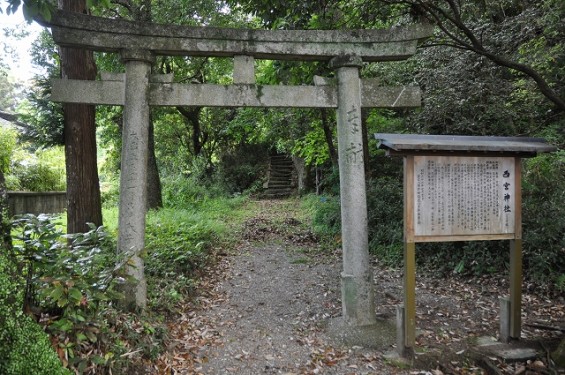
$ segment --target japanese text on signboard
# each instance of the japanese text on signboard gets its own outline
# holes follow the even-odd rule
[[[414,227],[416,236],[443,236],[501,234],[514,233],[515,215],[514,157],[472,157],[416,156],[414,162]]]

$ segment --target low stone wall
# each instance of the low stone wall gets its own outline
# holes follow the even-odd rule
[[[48,192],[31,192],[9,191],[8,194],[9,212],[11,216],[16,215],[29,213],[37,215],[43,213],[60,213],[66,210],[66,191]]]

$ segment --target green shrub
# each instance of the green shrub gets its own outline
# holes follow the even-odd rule
[[[555,153],[541,155],[535,158],[525,160],[523,178],[523,213],[524,251],[524,266],[527,276],[535,280],[559,286],[565,274],[565,188],[565,150],[561,150]]]
[[[0,253],[0,373],[7,375],[25,375],[32,374],[36,375],[69,374],[63,367],[51,345],[48,337],[38,324],[22,311],[25,285],[25,281],[20,275],[14,262],[8,254],[6,249],[2,249]]]
[[[217,188],[211,188],[201,183],[194,178],[181,175],[162,179],[162,187],[163,205],[167,208],[184,208],[193,207],[196,202],[218,195],[219,193]]]
[[[14,130],[5,128],[2,126],[0,126],[0,172],[7,173],[9,169],[11,158],[12,160],[12,154],[17,144],[17,132]]]
[[[100,185],[101,198],[102,204],[104,208],[108,208],[117,207],[119,203],[119,178],[114,178],[116,179],[111,179],[104,181],[101,180]]]
[[[107,368],[113,366],[113,339],[115,335],[107,326],[104,316],[110,308],[108,303],[122,297],[115,290],[127,257],[117,258],[115,251],[115,244],[102,227],[97,228],[91,224],[88,232],[65,236],[49,215],[25,215],[14,221],[14,258],[26,279],[21,288],[25,294],[21,299],[20,303],[25,305],[27,310],[49,315],[47,329],[53,342],[64,356],[66,366],[81,373],[86,367]],[[86,350],[91,346],[96,346],[99,351],[93,355],[92,350]]]
[[[201,266],[206,259],[208,250],[214,237],[213,229],[209,226],[207,221],[200,221],[201,217],[196,215],[190,211],[164,209],[157,212],[153,212],[147,220],[146,237],[146,272],[150,275],[161,277],[175,277],[182,274],[189,275]]]
[[[341,219],[340,202],[339,197],[331,196],[320,196],[311,203],[314,212],[313,219],[313,225],[315,233],[321,235],[326,235],[332,237],[339,237],[341,234]]]
[[[402,264],[403,254],[403,192],[402,183],[398,178],[384,177],[371,179],[367,184],[368,225],[369,235],[369,249],[371,253],[377,256],[377,258],[385,264],[396,266]]]
[[[182,297],[192,293],[196,286],[197,275],[209,261],[212,244],[217,238],[217,233],[222,230],[210,217],[214,213],[203,206],[207,203],[199,202],[198,210],[178,209],[171,209],[165,208],[158,211],[151,211],[147,218],[146,237],[145,272],[148,278],[148,284],[149,300],[152,306],[160,310],[171,310]]]
[[[19,148],[15,151],[11,161],[10,172],[7,176],[8,190],[43,191],[64,191],[66,188],[66,179],[64,159],[64,152],[62,148],[50,148],[52,149],[37,150],[34,154]]]

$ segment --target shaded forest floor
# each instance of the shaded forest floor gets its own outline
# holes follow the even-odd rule
[[[341,255],[340,250],[322,251],[319,240],[309,231],[308,218],[302,217],[296,200],[258,201],[259,211],[232,232],[238,246],[233,249],[219,249],[216,263],[207,270],[198,287],[198,295],[168,322],[170,333],[167,351],[146,371],[163,374],[485,374],[556,374],[565,372],[551,367],[547,354],[563,335],[558,331],[540,330],[526,324],[560,325],[565,321],[565,301],[563,296],[550,299],[541,295],[525,292],[523,296],[523,330],[521,343],[537,346],[539,356],[533,360],[508,363],[493,356],[479,354],[475,345],[486,337],[495,340],[499,329],[499,298],[508,292],[507,274],[472,278],[454,277],[446,279],[427,275],[417,275],[417,339],[415,358],[407,363],[387,358],[387,352],[394,352],[395,342],[383,350],[343,346],[335,342],[326,333],[327,322],[341,315],[340,289]],[[402,301],[402,270],[385,268],[374,263],[378,317],[394,323],[396,306]]]

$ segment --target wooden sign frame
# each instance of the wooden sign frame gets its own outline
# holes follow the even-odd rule
[[[501,298],[500,341],[519,339],[521,334],[522,233],[521,190],[521,158],[535,156],[539,153],[556,151],[557,147],[547,144],[543,138],[402,134],[374,134],[379,143],[379,148],[386,150],[387,155],[404,156],[404,305],[397,308],[398,350],[402,356],[409,355],[415,345],[416,305],[415,293],[416,285],[415,247],[417,242],[467,241],[484,240],[510,240],[510,284],[509,297]]]
[[[403,355],[415,346],[416,318],[416,264],[415,257],[416,243],[421,242],[467,241],[482,240],[510,240],[510,290],[508,316],[503,320],[510,325],[500,330],[508,331],[508,337],[519,339],[521,332],[521,296],[522,262],[521,187],[521,157],[504,157],[513,161],[511,171],[505,169],[502,173],[509,176],[503,178],[503,183],[512,185],[513,203],[511,209],[512,219],[512,228],[503,232],[494,230],[476,230],[477,233],[468,234],[453,233],[433,235],[429,234],[418,235],[416,230],[417,224],[417,212],[416,205],[418,201],[417,192],[418,180],[417,169],[418,159],[444,160],[446,165],[453,165],[450,161],[472,160],[479,161],[475,165],[500,159],[501,155],[487,155],[480,153],[448,154],[444,155],[415,153],[404,156],[404,305],[401,324],[403,335],[399,350]],[[478,207],[462,207],[466,210],[479,211]],[[490,220],[496,219],[498,215],[489,215]],[[475,183],[472,179],[466,178],[466,183]],[[474,178],[479,177],[476,172],[472,174]],[[504,206],[500,206],[501,212],[505,211]],[[447,199],[444,194],[440,199]],[[494,228],[501,228],[498,224]],[[505,189],[504,185],[498,188]],[[500,173],[499,168],[496,173]]]

